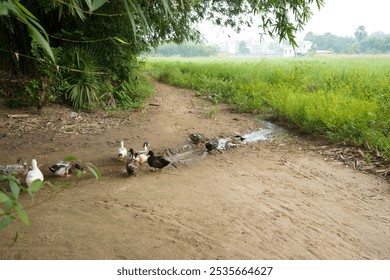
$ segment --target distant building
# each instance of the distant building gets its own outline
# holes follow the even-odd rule
[[[242,41],[236,41],[236,46],[239,46],[243,41],[249,50],[248,55],[255,56],[267,57],[270,56],[279,56],[283,54],[282,52],[283,50],[280,46],[278,42],[270,39],[261,40],[259,39],[252,39],[252,38]],[[239,53],[237,49],[236,50],[235,54]]]
[[[209,42],[206,44],[217,46],[221,52],[224,52],[230,55],[236,56],[237,55],[262,56],[279,56],[283,55],[283,49],[277,41],[269,40],[270,39],[261,41],[260,39],[249,38],[242,40],[227,40],[223,43],[217,42]],[[242,50],[243,46],[246,50],[244,51]]]
[[[239,41],[231,40],[226,40],[225,43],[226,48],[225,46],[225,48],[227,53],[232,54],[236,54],[238,52],[239,46]]]
[[[283,49],[284,49],[284,57],[290,57],[303,56],[307,54],[312,47],[313,43],[310,41],[299,41],[298,43],[298,47],[295,48],[295,49],[290,45],[285,45]]]
[[[331,54],[334,52],[327,50],[318,50],[317,49],[316,54],[323,54],[328,55],[326,54]]]

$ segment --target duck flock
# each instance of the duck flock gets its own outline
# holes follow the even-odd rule
[[[147,162],[150,167],[154,168],[154,170],[161,169],[170,164],[170,161],[161,155],[156,156],[152,150],[148,151],[148,142],[144,142],[142,151],[134,152],[134,148],[130,148],[129,151],[124,147],[124,143],[125,142],[121,141],[121,145],[118,149],[118,159],[126,162],[125,166],[127,171],[128,175],[136,175],[140,165],[141,165]]]
[[[116,154],[119,161],[125,162],[126,171],[130,177],[136,175],[141,165],[147,164],[155,170],[153,171],[160,170],[169,165],[172,162],[162,155],[156,155],[153,151],[148,149],[149,143],[144,141],[143,150],[135,152],[133,148],[127,149],[123,141],[122,140]],[[39,180],[43,182],[44,176],[41,170],[40,170],[36,159],[32,159],[31,167],[28,167],[27,163],[22,158],[18,158],[17,163],[18,164],[0,165],[0,173],[6,174],[26,175],[25,180],[28,187],[30,187],[35,180]],[[204,144],[207,152],[211,152],[215,150],[220,151],[230,147],[237,147],[244,143],[244,137],[238,135],[228,138],[214,138],[210,139],[205,137],[202,133],[191,133],[189,136],[193,144],[197,145]],[[52,173],[58,176],[68,176],[75,168],[79,172],[85,173],[82,167],[78,164],[72,164],[71,161],[67,161],[61,160],[54,164],[48,168]],[[176,167],[173,163],[172,167]]]
[[[35,180],[39,180],[43,182],[44,176],[41,170],[39,169],[38,164],[36,159],[32,159],[31,166],[32,167],[28,167],[27,162],[22,159],[18,157],[17,164],[13,164],[5,165],[4,166],[0,165],[0,173],[7,175],[12,174],[19,176],[25,175],[25,182],[29,188]],[[78,170],[83,173],[85,173],[82,167],[77,163],[73,165],[70,161],[61,160],[54,164],[48,168],[53,174],[60,176],[68,176],[73,170],[73,168]]]

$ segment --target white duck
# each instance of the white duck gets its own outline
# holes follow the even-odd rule
[[[124,141],[121,141],[120,143],[120,147],[118,149],[118,158],[119,160],[123,160],[127,157],[128,153],[126,148],[124,146]]]
[[[43,173],[41,171],[38,167],[36,159],[33,159],[32,162],[32,170],[28,171],[27,175],[26,176],[26,181],[28,188],[34,181],[39,179],[39,180],[43,181],[44,179]]]

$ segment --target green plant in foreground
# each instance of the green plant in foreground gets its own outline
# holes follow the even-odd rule
[[[30,221],[27,213],[20,201],[20,195],[23,193],[28,193],[34,201],[34,194],[40,190],[45,186],[54,187],[62,187],[67,186],[62,183],[52,183],[48,181],[35,180],[29,187],[24,187],[16,176],[16,174],[10,174],[8,175],[0,175],[0,182],[8,181],[8,187],[2,188],[0,185],[0,232],[12,224],[15,226],[15,233],[12,245],[17,241],[19,235],[18,224],[19,219],[24,225],[30,225]],[[100,170],[90,162],[83,163],[98,181],[102,176]],[[76,157],[69,156],[64,159],[67,161],[78,161]],[[76,176],[79,177],[86,175],[84,173],[76,169]]]
[[[38,191],[45,185],[53,186],[50,182],[42,181],[38,180],[34,181],[31,186],[27,187],[23,187],[19,180],[15,176],[15,174],[11,174],[7,176],[5,175],[0,175],[0,182],[3,181],[8,180],[8,183],[10,191],[5,191],[0,189],[0,231],[8,227],[12,222],[15,227],[15,234],[14,239],[12,245],[16,242],[18,238],[18,225],[17,220],[19,219],[24,225],[29,225],[30,223],[27,213],[22,205],[19,200],[21,192],[25,192],[29,193],[32,198],[34,193]]]
[[[97,180],[101,179],[102,176],[100,171],[96,166],[89,162],[80,162],[76,157],[72,156],[68,156],[63,160],[68,161],[78,161],[81,165],[85,165],[87,168],[93,175],[96,179]],[[86,174],[77,169],[75,169],[76,175],[77,177],[81,177],[85,175]]]

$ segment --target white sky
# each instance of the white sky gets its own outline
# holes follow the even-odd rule
[[[368,34],[378,31],[381,31],[390,34],[390,0],[325,0],[325,5],[319,12],[315,4],[313,7],[314,14],[302,33],[298,34],[298,38],[303,38],[307,32],[311,31],[317,34],[324,34],[326,31],[339,36],[349,36],[353,37],[355,31],[360,25],[364,25]],[[249,37],[258,38],[258,33],[255,27],[235,35],[233,31],[212,26],[208,22],[200,26],[201,31],[209,42],[223,41],[229,38],[228,33],[231,38],[244,39]]]

